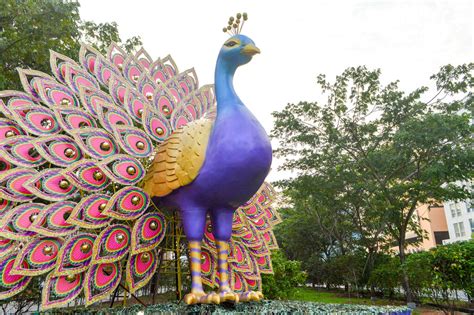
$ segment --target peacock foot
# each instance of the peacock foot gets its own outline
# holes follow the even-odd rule
[[[200,303],[201,303],[200,300],[207,294],[203,291],[192,291],[184,296],[184,302],[189,305]]]
[[[239,301],[239,294],[234,292],[230,290],[224,290],[226,291],[221,291],[219,292],[220,298],[221,303],[227,302],[228,303],[238,303]]]
[[[263,293],[259,291],[246,291],[248,292],[241,293],[239,297],[239,300],[242,302],[251,302],[255,301],[255,302],[259,301],[263,299]]]

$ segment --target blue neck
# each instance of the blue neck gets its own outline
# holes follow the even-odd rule
[[[243,104],[237,95],[234,89],[233,84],[233,79],[237,66],[234,64],[227,62],[219,55],[216,66],[215,75],[215,83],[217,106],[217,116],[222,113],[226,111],[226,109],[234,107]]]

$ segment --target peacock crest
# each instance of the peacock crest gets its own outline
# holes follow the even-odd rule
[[[228,34],[232,36],[240,34],[243,28],[244,24],[248,19],[248,14],[244,12],[245,13],[237,13],[234,19],[234,16],[229,17],[228,24],[223,28],[223,32]]]

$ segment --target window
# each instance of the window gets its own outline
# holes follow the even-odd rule
[[[465,233],[464,226],[463,222],[458,222],[460,223],[455,223],[453,224],[455,232],[455,234],[456,238],[457,238],[465,236]]]
[[[461,203],[454,203],[450,205],[451,216],[454,218],[454,217],[461,216],[462,214]]]
[[[460,232],[461,236],[465,236],[466,234],[464,229],[464,225],[463,222],[460,222],[459,224],[460,228]]]
[[[453,218],[456,217],[455,204],[450,204],[449,208],[450,206],[451,215]]]
[[[470,212],[474,212],[474,204],[472,200],[468,200],[466,203],[467,210],[468,214]]]
[[[474,219],[470,218],[469,220],[471,229],[471,233],[474,233]]]

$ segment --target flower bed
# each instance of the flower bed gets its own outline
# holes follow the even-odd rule
[[[159,304],[147,307],[146,309],[140,305],[136,305],[126,308],[117,307],[112,309],[100,309],[96,310],[83,308],[68,312],[63,312],[61,309],[61,314],[75,313],[101,315],[126,315],[139,314],[143,315],[160,314],[172,314],[176,313],[183,314],[273,314],[344,314],[376,314],[399,315],[407,315],[411,314],[411,310],[407,307],[393,306],[374,306],[351,304],[331,304],[296,301],[274,301],[267,300],[257,303],[242,303],[235,305],[198,305],[188,306],[183,303],[179,304],[173,303]]]

